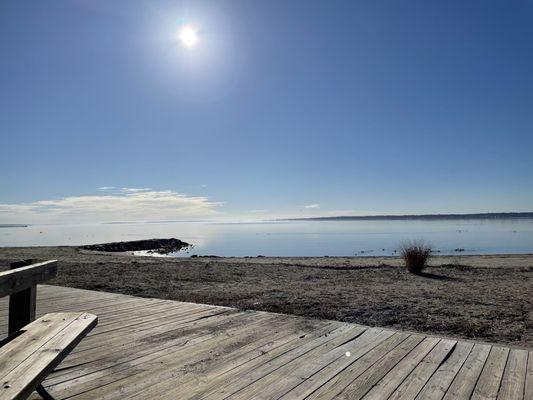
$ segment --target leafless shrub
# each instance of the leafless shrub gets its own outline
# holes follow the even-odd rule
[[[400,249],[400,253],[404,260],[408,271],[414,274],[421,274],[422,270],[427,266],[427,262],[431,255],[432,249],[430,245],[424,242],[419,240],[402,243]]]

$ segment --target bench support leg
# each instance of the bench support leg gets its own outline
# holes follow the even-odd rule
[[[11,295],[9,299],[8,335],[11,335],[18,331],[26,325],[34,321],[35,320],[36,302],[36,284],[34,286]],[[32,264],[32,260],[32,259],[11,263],[11,270]]]
[[[43,400],[55,400],[46,390],[41,384],[36,388],[36,392],[40,395]]]

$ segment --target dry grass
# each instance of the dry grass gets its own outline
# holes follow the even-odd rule
[[[400,253],[405,262],[408,271],[414,274],[421,274],[426,267],[429,259],[431,255],[432,249],[430,245],[422,241],[412,241],[403,243],[400,247]]]

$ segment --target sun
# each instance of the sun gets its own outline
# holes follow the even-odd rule
[[[185,26],[180,29],[178,36],[179,40],[181,41],[184,46],[190,48],[195,47],[199,40],[199,38],[196,29],[191,26]]]

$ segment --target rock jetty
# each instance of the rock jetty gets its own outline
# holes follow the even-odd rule
[[[179,251],[190,246],[188,243],[174,238],[170,238],[168,239],[152,239],[132,241],[116,242],[81,246],[81,249],[86,250],[104,252],[121,252],[144,251],[149,251],[160,254],[166,254]]]

